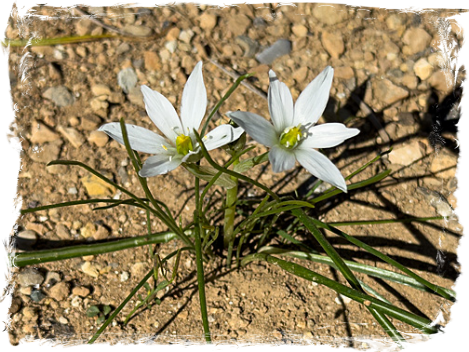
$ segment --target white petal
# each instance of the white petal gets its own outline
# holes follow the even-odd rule
[[[269,74],[269,79],[270,81],[268,93],[268,105],[270,114],[275,130],[280,133],[284,131],[285,128],[293,126],[293,101],[289,88],[282,82],[280,82],[274,72],[270,69]]]
[[[312,174],[318,178],[331,184],[335,186],[345,192],[347,192],[347,189],[344,177],[342,175],[336,166],[325,156],[319,152],[313,149],[308,150],[304,149],[295,149],[294,151],[296,158],[301,165]]]
[[[336,146],[340,144],[349,138],[356,136],[360,131],[355,128],[347,128],[344,124],[336,123],[328,123],[314,126],[308,130],[308,136],[301,144],[301,148],[309,149],[312,148],[327,148]]]
[[[273,126],[266,120],[262,117],[256,114],[248,112],[237,111],[235,112],[228,112],[227,116],[237,123],[238,125],[246,131],[246,133],[259,143],[271,148],[274,145],[278,142],[278,137],[275,131]]]
[[[180,165],[182,161],[180,157],[160,154],[158,154],[148,158],[144,163],[139,173],[140,177],[149,177],[167,173],[173,170]]]
[[[294,109],[294,124],[303,123],[310,123],[315,124],[321,116],[324,111],[329,99],[330,88],[331,88],[334,71],[332,67],[328,66],[305,88],[296,101]]]
[[[277,173],[289,170],[293,168],[296,160],[293,152],[285,149],[278,145],[274,145],[269,152],[269,159],[272,165],[273,172]]]
[[[180,109],[182,124],[184,129],[183,134],[188,135],[192,133],[193,129],[198,130],[206,111],[207,101],[207,96],[202,73],[202,62],[199,61],[189,77],[185,85],[181,101],[181,111]]]
[[[133,150],[153,154],[159,153],[162,154],[167,153],[169,149],[173,148],[171,144],[169,144],[167,140],[161,136],[149,130],[139,126],[126,124],[126,128],[130,145]],[[100,127],[98,130],[104,132],[112,138],[124,146],[124,142],[122,134],[120,123],[109,123]]]
[[[173,106],[163,95],[157,92],[142,84],[141,89],[144,99],[146,110],[150,118],[157,127],[168,139],[174,143],[179,133],[182,133],[182,126],[178,116]]]
[[[234,128],[233,126],[226,124],[217,127],[208,133],[203,139],[204,144],[207,150],[212,150],[222,146],[230,143],[238,139],[244,131],[242,128]]]

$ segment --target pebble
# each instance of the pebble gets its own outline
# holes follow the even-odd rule
[[[193,31],[189,29],[190,30],[184,30],[180,32],[179,36],[179,40],[183,42],[183,43],[190,44],[191,41],[194,35],[194,33]]]
[[[5,175],[0,174],[0,191],[4,190],[6,188],[10,185],[11,185],[11,178]]]
[[[60,126],[56,129],[71,143],[73,147],[78,148],[85,142],[84,137],[75,129],[71,127],[65,128],[67,127]]]
[[[58,322],[65,325],[68,325],[69,322],[68,321],[65,317],[61,316],[58,318]]]
[[[418,77],[422,80],[426,80],[433,72],[433,66],[424,58],[420,58],[414,65],[413,69],[417,77]]]
[[[164,45],[164,46],[171,54],[175,52],[177,48],[177,41],[175,40],[171,41],[167,41]]]
[[[308,34],[308,29],[303,25],[293,25],[291,29],[294,35],[298,37],[306,37]]]
[[[48,288],[48,287],[52,286],[61,281],[61,277],[59,273],[51,271],[46,274],[46,277],[44,282],[44,286]]]
[[[287,55],[291,52],[291,41],[284,39],[280,39],[260,53],[256,55],[256,58],[260,63],[268,65],[272,63],[275,59],[282,56]]]
[[[30,153],[29,156],[32,160],[41,163],[48,163],[58,158],[60,153],[60,148],[63,142],[59,140],[54,142],[44,144]]]
[[[19,273],[17,279],[18,283],[22,286],[34,286],[42,284],[44,281],[44,277],[42,273],[37,270],[33,268],[26,268],[25,270]]]
[[[445,51],[438,51],[435,53],[429,55],[431,56],[428,56],[428,62],[433,66],[441,68],[441,67],[445,67],[447,63],[451,60],[451,56]]]
[[[173,27],[167,32],[166,36],[166,40],[171,41],[177,40],[180,34],[180,29],[177,27]]]
[[[133,277],[137,278],[141,278],[142,277],[146,274],[147,270],[147,266],[146,263],[139,262],[132,265],[131,269],[131,273]]]
[[[122,28],[123,32],[133,36],[146,37],[151,35],[152,33],[152,29],[148,27],[144,26],[142,26],[130,24],[126,25]]]
[[[76,187],[72,187],[68,189],[67,192],[69,194],[75,195],[78,194],[78,191]]]
[[[114,187],[110,185],[101,179],[94,175],[87,175],[80,179],[80,180],[86,190],[87,194],[91,197],[109,196],[115,193]]]
[[[156,71],[161,70],[162,66],[161,61],[159,57],[156,52],[150,51],[145,51],[144,54],[144,65],[147,70],[152,71]]]
[[[94,23],[90,20],[85,18],[81,18],[80,20],[75,23],[75,29],[76,33],[80,36],[83,36],[91,33],[92,23]]]
[[[127,271],[123,271],[120,275],[120,281],[123,282],[127,281],[130,277],[130,275]]]
[[[30,295],[30,297],[35,303],[39,302],[47,296],[39,290],[33,290]]]
[[[294,72],[292,76],[296,81],[301,83],[307,79],[308,72],[308,68],[307,66],[303,66]]]
[[[27,321],[36,320],[38,317],[36,310],[36,308],[32,307],[24,307],[22,311],[23,315],[23,316]]]
[[[402,78],[401,80],[403,85],[410,89],[416,89],[416,88],[418,84],[418,80],[416,76],[412,74],[405,74]]]
[[[242,35],[236,38],[236,43],[240,45],[243,48],[244,52],[243,56],[246,57],[254,57],[257,52],[258,52],[259,48],[259,43],[246,36]],[[227,48],[231,48],[231,46],[225,46],[224,49]],[[233,55],[232,53],[231,55],[227,55],[229,56]]]
[[[451,154],[446,152],[442,152],[435,155],[430,165],[430,172],[441,178],[447,179],[455,176],[457,162],[457,158]]]
[[[31,137],[30,139],[32,143],[43,144],[43,143],[55,141],[56,140],[61,138],[58,134],[54,132],[43,124],[41,123],[36,122],[32,124],[31,133]]]
[[[321,22],[327,25],[334,25],[340,23],[344,21],[348,18],[348,10],[345,6],[341,5],[329,5],[331,4],[323,5],[317,4],[313,10],[313,16]]]
[[[91,90],[94,96],[110,95],[112,93],[110,87],[104,84],[96,84],[91,87]]]
[[[56,233],[59,238],[63,240],[70,240],[71,238],[70,232],[68,228],[63,224],[57,224],[56,227]]]
[[[19,311],[21,307],[21,300],[18,298],[9,298],[5,300],[0,304],[0,324],[11,318],[11,316]]]
[[[49,296],[55,300],[57,301],[61,301],[67,298],[70,294],[70,286],[68,283],[64,282],[59,282],[50,288],[49,292]]]
[[[124,53],[130,50],[130,45],[128,43],[124,42],[117,47],[116,52],[119,55]]]
[[[72,95],[68,89],[64,86],[59,86],[55,87],[50,87],[41,95],[45,98],[53,101],[57,106],[62,107],[68,106],[73,104],[74,100],[74,99]]]
[[[101,240],[106,238],[110,235],[109,231],[106,227],[102,226],[98,226],[98,227],[97,231],[93,234],[93,238],[96,240]]]
[[[283,337],[282,333],[278,330],[273,330],[272,332],[272,336],[279,340],[281,340]]]
[[[99,276],[99,269],[96,265],[91,263],[91,262],[86,261],[82,264],[81,269],[85,274],[86,274],[95,278],[98,278]]]
[[[417,191],[424,196],[426,201],[433,207],[440,216],[449,217],[453,214],[453,210],[447,199],[437,191],[429,190],[423,187],[417,187]]]
[[[83,298],[89,295],[90,294],[90,290],[86,287],[82,286],[77,286],[72,289],[72,293],[73,295],[83,297]]]
[[[76,308],[80,307],[83,301],[83,299],[81,297],[77,296],[73,298],[72,297],[71,305]]]
[[[428,48],[432,39],[431,35],[427,33],[424,29],[418,28],[412,28],[407,30],[404,34],[402,38],[403,42],[408,46],[407,50],[410,55],[412,55],[422,51]]]
[[[99,147],[103,147],[108,143],[109,139],[109,138],[106,133],[105,133],[101,131],[92,131],[89,136],[88,139],[89,142]]]
[[[248,29],[248,28],[252,26],[252,23],[250,18],[243,14],[239,14],[235,16],[230,16],[229,20],[228,21],[227,26],[231,32],[235,37],[241,35],[243,35]]]
[[[9,71],[6,71],[0,78],[0,97],[6,94],[14,88],[18,82],[14,73]]]
[[[432,87],[441,92],[445,94],[449,94],[453,88],[453,84],[451,80],[452,75],[448,73],[449,74],[445,74],[445,72],[441,70],[439,70],[435,72],[427,79],[427,81],[430,85]]]
[[[412,142],[412,143],[393,149],[389,155],[389,161],[393,164],[397,164],[405,166],[409,165],[415,161],[423,157],[419,142],[417,141]]]
[[[87,222],[84,227],[81,228],[80,231],[81,236],[85,238],[89,238],[89,237],[93,236],[96,231],[96,226],[91,222]]]
[[[460,191],[453,191],[448,195],[448,200],[449,204],[453,207],[454,211],[466,219],[469,218],[469,196],[466,192]]]
[[[28,286],[26,287],[20,287],[19,291],[21,294],[29,296],[32,292],[32,287]]]
[[[25,230],[17,233],[15,238],[16,244],[20,250],[31,250],[37,242],[38,238],[37,233],[31,230]]]
[[[15,176],[18,175],[21,170],[19,163],[17,159],[10,156],[7,156],[0,160],[0,174]]]
[[[140,87],[134,87],[130,89],[130,90],[127,97],[131,103],[144,108],[145,106],[142,93]]]
[[[130,67],[129,67],[122,70],[118,73],[118,85],[122,88],[125,93],[128,93],[131,89],[135,87],[138,81],[138,77],[134,69]]]
[[[338,67],[334,68],[334,76],[335,78],[347,80],[353,78],[354,76],[354,72],[352,67],[346,66],[342,66],[344,67]]]
[[[375,81],[373,85],[373,94],[376,99],[382,102],[387,105],[390,105],[396,102],[405,98],[409,95],[408,91],[394,84],[388,79],[382,79],[384,80]]]
[[[204,12],[199,18],[199,24],[201,28],[205,30],[210,31],[216,26],[217,21],[217,17],[216,15],[212,13]]]
[[[93,114],[92,114],[82,117],[81,120],[80,125],[82,129],[89,131],[92,131],[97,129],[98,127],[102,122],[101,118]]]
[[[322,44],[325,50],[330,54],[332,58],[337,59],[338,59],[345,49],[344,42],[342,36],[339,34],[326,31],[322,33]]]

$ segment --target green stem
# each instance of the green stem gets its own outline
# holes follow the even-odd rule
[[[194,221],[195,225],[194,229],[195,235],[195,246],[196,258],[197,276],[199,296],[201,314],[202,318],[204,333],[205,338],[206,342],[211,343],[211,338],[208,319],[206,299],[205,288],[205,282],[203,262],[203,258],[201,238],[202,226],[200,219],[201,202],[199,201],[200,193],[200,189],[199,180],[196,176],[195,181],[195,199],[196,209],[194,212]]]
[[[234,224],[236,212],[236,203],[238,199],[237,195],[238,191],[238,179],[232,176],[231,175],[231,179],[236,183],[236,186],[232,188],[226,190],[225,210],[224,219],[224,231],[223,236],[224,248],[228,248],[227,263],[228,269],[231,265],[231,258],[235,236],[234,232]],[[238,164],[239,160],[234,160],[233,165]]]

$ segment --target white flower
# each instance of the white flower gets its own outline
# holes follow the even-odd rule
[[[199,62],[189,77],[183,91],[180,113],[180,120],[173,106],[164,96],[144,85],[141,88],[147,113],[153,122],[165,137],[138,126],[126,124],[129,142],[132,149],[137,151],[154,154],[145,161],[139,173],[141,177],[148,177],[167,173],[189,159],[193,155],[198,153],[200,149],[192,130],[198,130],[206,111],[207,97],[202,74],[202,62]],[[211,150],[232,142],[239,138],[244,131],[240,128],[235,128],[229,125],[220,125],[210,132],[203,138],[206,149]],[[120,143],[124,145],[121,129],[119,123],[109,123],[98,128]]]
[[[360,130],[353,128],[348,128],[344,125],[339,123],[329,123],[316,125],[324,110],[328,101],[333,77],[333,69],[328,66],[310,83],[300,95],[294,105],[290,91],[284,83],[280,82],[273,71],[269,71],[270,84],[268,94],[268,105],[273,125],[257,114],[239,111],[226,113],[229,117],[245,130],[254,140],[270,148],[269,157],[274,172],[281,172],[293,168],[296,160],[313,175],[335,186],[343,191],[347,192],[346,182],[337,167],[322,154],[312,148],[325,148],[337,146],[345,140],[358,134]]]

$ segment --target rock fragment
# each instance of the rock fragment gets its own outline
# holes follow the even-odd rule
[[[288,55],[291,51],[291,41],[284,39],[280,39],[272,45],[264,50],[260,53],[256,55],[256,58],[260,63],[270,65],[275,59],[284,55]]]
[[[410,144],[393,149],[389,155],[389,159],[393,164],[397,164],[405,166],[409,165],[419,159],[423,157],[419,142],[415,141]]]
[[[18,274],[17,280],[20,285],[25,287],[29,286],[33,286],[40,285],[44,281],[44,277],[42,273],[37,270],[33,268],[28,268]]]
[[[51,142],[60,139],[60,136],[49,128],[43,124],[39,122],[36,122],[32,124],[31,133],[31,139],[30,139],[32,143],[43,144],[47,142]]]
[[[340,55],[344,52],[345,48],[342,36],[339,34],[326,31],[322,33],[322,44],[324,48],[331,56],[331,57],[336,59],[340,57]]]
[[[60,126],[56,129],[71,143],[73,147],[78,148],[85,142],[84,137],[75,129],[71,127],[67,128],[62,126]]]
[[[408,55],[412,55],[427,49],[430,45],[432,39],[431,35],[427,33],[424,29],[418,28],[411,28],[406,31],[403,36],[403,41],[407,46]]]
[[[66,299],[70,294],[70,286],[68,283],[64,282],[60,282],[51,287],[49,291],[49,296],[52,298],[57,301],[62,301]]]
[[[420,58],[414,65],[413,69],[417,77],[418,77],[422,80],[426,80],[433,72],[433,66],[424,58]]]
[[[373,94],[376,99],[387,105],[390,105],[409,96],[409,92],[408,91],[394,84],[388,79],[384,79],[374,83],[373,88]]]
[[[55,87],[51,87],[49,88],[44,92],[42,96],[47,99],[52,100],[57,106],[62,107],[68,106],[73,104],[74,100],[74,99],[72,95],[68,89],[64,86],[59,86]]]

